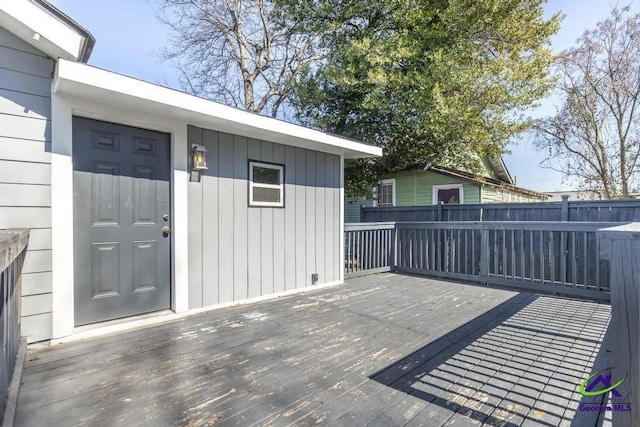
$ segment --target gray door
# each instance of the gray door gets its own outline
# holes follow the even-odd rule
[[[170,150],[169,135],[152,131],[82,118],[73,117],[74,277],[75,324],[80,325],[124,317],[168,308],[170,304],[170,235],[162,230],[164,226],[170,227]]]

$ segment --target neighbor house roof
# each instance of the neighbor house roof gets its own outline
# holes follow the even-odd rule
[[[506,189],[524,194],[532,195],[537,197],[544,198],[548,197],[547,193],[542,193],[516,186],[508,182],[503,181],[501,178],[497,179],[486,177],[477,177],[469,173],[462,171],[439,166],[433,166],[425,170],[443,175],[453,177],[465,181],[480,185],[489,185]],[[506,166],[504,170],[506,171]]]
[[[488,160],[496,175],[502,182],[512,185],[515,184],[503,160],[502,156],[489,156]]]
[[[60,58],[74,61],[87,62],[95,43],[95,38],[86,30],[69,17],[45,0],[0,0],[0,20],[5,28],[26,42],[55,59]]]
[[[231,107],[186,93],[133,78],[84,64],[60,59],[57,67],[52,88],[53,93],[64,94],[165,117],[179,119],[193,125],[267,141],[341,155],[347,158],[357,158],[382,156],[381,148],[304,127]]]

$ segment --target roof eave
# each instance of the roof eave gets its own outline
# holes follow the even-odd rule
[[[54,93],[71,95],[80,98],[98,100],[103,103],[132,109],[169,118],[177,118],[193,125],[263,140],[340,155],[348,159],[355,158],[377,157],[382,155],[382,148],[339,137],[286,122],[255,114],[154,84],[87,65],[61,60],[58,65],[52,88]]]
[[[6,29],[34,47],[55,59],[62,58],[67,60],[84,62],[88,60],[95,43],[95,38],[86,30],[66,15],[44,0],[0,0],[0,20]]]

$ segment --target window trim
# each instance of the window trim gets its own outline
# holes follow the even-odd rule
[[[391,207],[396,206],[396,182],[395,178],[393,178],[389,179],[379,180],[376,186],[375,187],[375,191],[373,203],[374,207],[386,207],[390,206],[386,204],[383,206],[379,206],[377,196],[378,196],[377,191],[379,185],[386,185],[391,184],[392,188],[392,202]]]
[[[248,160],[248,207],[262,207],[285,208],[285,199],[284,186],[285,180],[284,176],[285,172],[285,165],[281,164],[252,160]],[[255,166],[279,170],[280,184],[272,184],[254,183],[253,178],[253,167]],[[269,202],[253,201],[253,191],[255,187],[261,188],[278,189],[280,190],[280,202]]]
[[[459,189],[459,194],[460,200],[459,204],[464,204],[464,188],[463,184],[439,184],[437,185],[433,185],[432,190],[432,203],[437,206],[438,202],[438,190],[444,190]]]

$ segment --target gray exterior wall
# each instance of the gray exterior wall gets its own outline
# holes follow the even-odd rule
[[[339,248],[340,236],[340,160],[338,156],[189,126],[188,133],[189,148],[193,143],[203,144],[208,151],[208,168],[198,182],[189,182],[189,309],[245,300],[311,286],[311,275],[316,272],[319,276],[318,284],[338,281],[340,270]],[[285,165],[285,208],[248,207],[248,159]]]
[[[30,342],[51,338],[51,311],[52,307],[51,288],[51,174],[50,158],[51,98],[51,81],[55,61],[0,27],[0,228],[31,228],[27,255],[24,263],[22,289],[22,334],[29,336]]]

